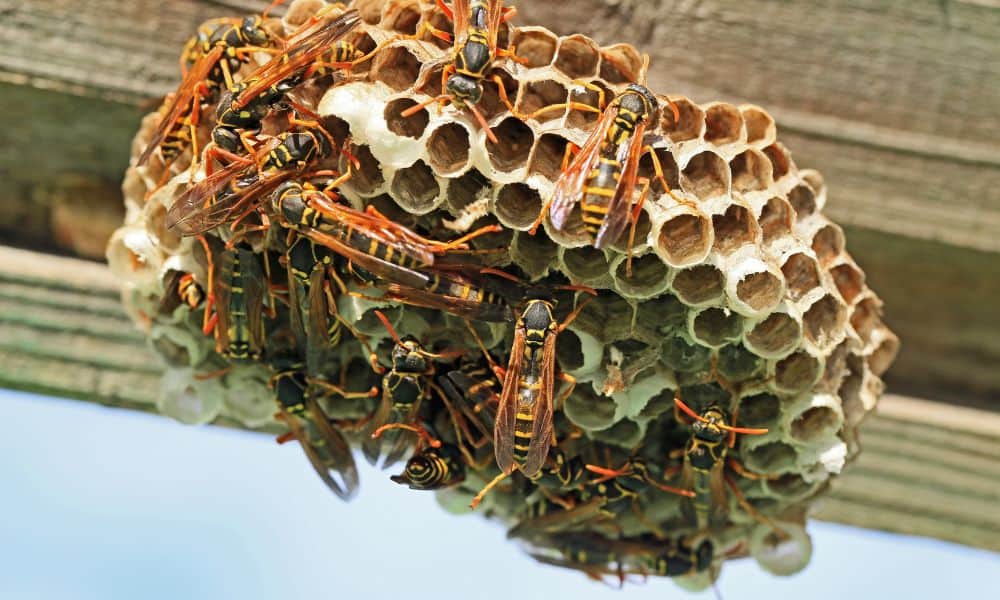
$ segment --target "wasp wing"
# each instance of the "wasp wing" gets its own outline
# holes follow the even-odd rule
[[[594,246],[601,249],[616,242],[623,232],[627,223],[631,220],[632,210],[632,197],[634,193],[642,148],[645,125],[639,124],[628,144],[622,144],[617,157],[619,164],[623,166],[621,175],[617,183],[614,195],[608,205],[608,212],[596,236]]]
[[[348,245],[335,236],[315,228],[299,227],[299,231],[308,238],[317,243],[328,248],[376,276],[389,281],[416,288],[422,288],[427,284],[430,278],[422,273],[389,262],[368,254]]]
[[[618,109],[613,105],[606,108],[595,127],[566,170],[562,172],[556,182],[549,210],[550,219],[556,230],[562,230],[565,226],[568,217],[583,195],[586,183],[599,158],[603,140],[614,121]]]
[[[509,363],[504,379],[494,427],[494,443],[495,455],[499,468],[505,473],[511,473],[516,466],[514,462],[514,445],[515,419],[518,406],[520,386],[520,376],[523,360],[525,340],[524,326],[520,323],[515,332]]]
[[[240,263],[240,269],[241,273],[240,282],[244,294],[250,349],[253,354],[259,356],[264,346],[263,301],[265,293],[265,287],[269,282],[264,276],[258,257],[251,249],[241,247],[237,250]]]
[[[540,380],[540,388],[533,407],[533,424],[532,435],[527,456],[524,464],[521,468],[522,473],[528,477],[538,473],[547,458],[553,435],[553,401],[555,370],[555,344],[557,335],[553,332],[548,332],[543,344]]]
[[[359,478],[357,468],[349,446],[341,432],[333,426],[311,393],[306,399],[306,403],[309,413],[312,417],[312,423],[319,435],[319,440],[323,445],[323,451],[326,456],[326,463],[329,470],[339,475],[343,485],[343,492],[337,495],[346,501],[351,500],[356,494],[359,487]]]
[[[457,50],[461,48],[468,38],[470,23],[470,0],[453,0],[452,6],[454,39],[453,44],[453,48]]]
[[[498,37],[500,28],[503,22],[504,10],[504,5],[503,0],[489,0],[487,18],[488,43],[491,51],[491,55],[495,55]]]

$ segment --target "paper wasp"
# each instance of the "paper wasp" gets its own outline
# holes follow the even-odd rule
[[[459,447],[448,443],[442,443],[438,446],[429,444],[412,456],[407,462],[403,473],[389,477],[393,482],[406,485],[415,490],[435,490],[453,486],[464,481],[466,474],[466,466],[463,455]]]
[[[490,489],[516,470],[529,478],[537,474],[544,464],[554,437],[553,426],[555,374],[555,345],[558,334],[570,325],[588,301],[581,302],[561,324],[554,317],[555,302],[544,290],[530,289],[527,295],[526,306],[517,321],[509,364],[504,373],[502,388],[494,431],[494,444],[495,456],[501,473],[473,499],[471,506],[475,508]],[[560,403],[571,393],[575,380],[567,374],[562,374],[568,385],[560,395]],[[582,290],[596,296],[595,290],[579,287],[567,287],[566,289]]]
[[[625,578],[621,557],[614,541],[598,534],[579,532],[565,532],[539,537],[528,555],[540,563],[582,571],[590,579],[601,582],[605,582],[604,578],[609,575],[617,578],[619,587],[623,586]]]
[[[429,281],[421,288],[409,287],[396,283],[391,283],[385,286],[384,298],[406,304],[435,309],[468,319],[493,322],[507,322],[513,320],[513,315],[509,306],[503,296],[476,284],[457,272],[440,269],[422,271],[429,277]]]
[[[497,56],[514,58],[513,50],[498,48],[497,41],[501,24],[513,17],[515,9],[504,10],[503,0],[454,0],[452,10],[441,0],[437,0],[438,7],[453,21],[455,32],[452,56],[448,65],[442,73],[442,95],[413,106],[400,114],[407,118],[432,103],[449,101],[458,108],[469,108],[491,141],[497,143],[496,139],[482,114],[476,107],[483,94],[483,81]],[[450,38],[446,32],[432,31],[440,37]]]
[[[201,239],[210,262],[208,279],[210,292],[206,300],[203,327],[203,332],[207,335],[214,332],[217,353],[232,361],[243,361],[256,360],[262,356],[265,341],[264,328],[264,300],[266,281],[258,257],[251,249],[242,245],[214,253],[210,249],[209,244],[203,236]]]

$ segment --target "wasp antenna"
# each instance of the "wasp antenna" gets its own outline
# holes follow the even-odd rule
[[[391,336],[398,345],[403,346],[403,344],[401,340],[386,316],[382,312],[378,310],[373,310],[378,319],[380,320]]]
[[[692,418],[699,421],[706,422],[706,419],[705,419],[696,413],[681,400],[679,396],[675,396],[674,401],[675,405]]]
[[[720,429],[734,433],[752,435],[760,435],[768,433],[768,428],[748,428],[734,427],[726,425],[719,425]]]
[[[273,0],[265,9],[262,13],[262,19],[265,20],[269,17],[270,12],[279,5],[283,4],[284,0]]]
[[[521,279],[509,273],[504,272],[504,271],[489,267],[480,268],[479,272],[483,274],[488,274],[500,277],[516,283],[522,283]]]
[[[401,117],[407,118],[415,114],[433,103],[441,101],[450,100],[451,96],[449,95],[440,95],[442,96],[433,97],[409,108],[400,113]]]

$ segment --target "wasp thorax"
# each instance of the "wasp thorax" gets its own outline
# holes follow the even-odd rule
[[[461,107],[467,104],[475,104],[479,102],[483,92],[481,82],[477,79],[456,73],[450,76],[446,84],[446,89],[448,93],[452,95],[452,101],[456,106]]]
[[[394,348],[392,354],[393,369],[402,372],[419,373],[428,370],[428,362],[422,347],[416,339],[410,336],[407,336],[401,339],[401,344],[397,344]]]
[[[721,426],[725,424],[725,415],[719,408],[711,407],[702,414],[705,421],[700,420],[693,423],[692,428],[696,436],[702,439],[713,441],[719,441],[725,437],[726,433]]]
[[[274,209],[282,215],[287,222],[295,224],[303,222],[306,207],[305,202],[302,196],[302,188],[297,182],[287,182],[277,189],[274,195],[273,204]]]

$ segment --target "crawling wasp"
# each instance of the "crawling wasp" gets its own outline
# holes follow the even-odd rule
[[[463,455],[459,447],[448,443],[442,443],[437,446],[429,444],[408,459],[404,471],[400,474],[389,477],[396,483],[406,485],[415,490],[435,490],[454,486],[464,481],[466,473],[466,466]]]

